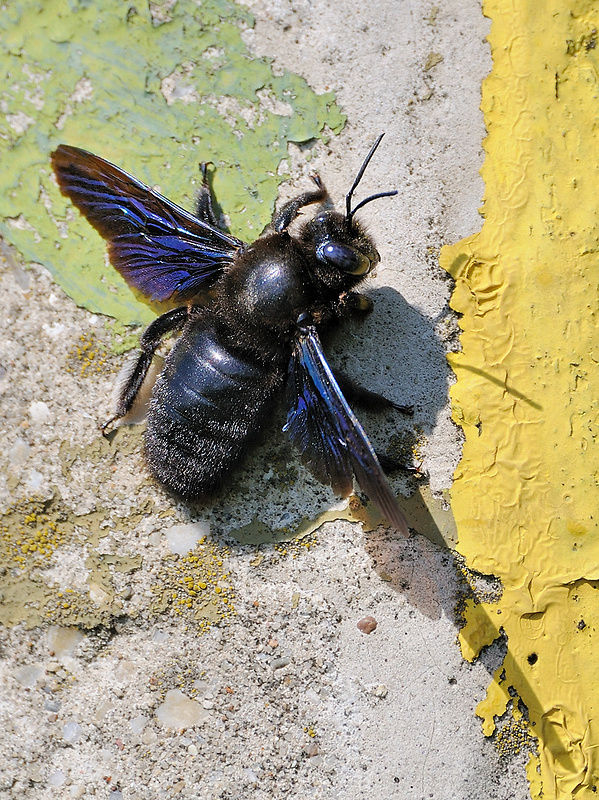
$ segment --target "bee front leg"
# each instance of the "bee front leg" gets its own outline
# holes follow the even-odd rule
[[[269,227],[277,233],[285,231],[297,216],[301,208],[311,204],[324,202],[328,197],[328,193],[318,174],[311,177],[318,187],[317,191],[304,193],[286,203],[273,217]]]
[[[140,340],[140,352],[137,358],[130,362],[120,376],[115,412],[101,427],[102,433],[106,435],[107,430],[112,423],[122,418],[130,411],[147,374],[157,348],[166,334],[180,327],[185,323],[189,313],[187,307],[181,307],[172,310],[162,315],[152,322],[144,332]]]

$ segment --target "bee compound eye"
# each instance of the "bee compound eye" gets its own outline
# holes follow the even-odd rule
[[[319,257],[332,265],[345,272],[355,275],[363,275],[369,272],[372,266],[370,259],[363,253],[349,246],[333,243],[329,243],[324,245],[320,248],[318,253]]]

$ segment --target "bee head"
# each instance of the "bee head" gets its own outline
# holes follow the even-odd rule
[[[371,238],[362,227],[354,220],[334,211],[327,211],[318,214],[305,226],[302,239],[308,244],[315,254],[317,261],[323,266],[335,269],[342,273],[358,278],[362,278],[372,271],[380,261],[380,257]]]
[[[365,230],[354,218],[355,213],[368,203],[379,198],[397,195],[396,190],[377,193],[366,198],[352,208],[352,197],[370,161],[385,134],[381,134],[372,147],[364,161],[346,197],[346,211],[345,215],[332,211],[321,212],[305,226],[303,240],[314,248],[317,261],[323,265],[335,268],[341,272],[361,279],[373,270],[381,260],[372,240]]]

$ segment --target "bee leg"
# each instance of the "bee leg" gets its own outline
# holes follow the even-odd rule
[[[298,214],[301,208],[311,204],[324,202],[328,197],[328,193],[318,174],[311,176],[318,187],[317,191],[309,192],[304,193],[286,203],[273,217],[269,227],[277,233],[280,233],[288,228]]]
[[[367,410],[374,411],[381,411],[393,408],[411,417],[415,411],[413,405],[406,406],[398,404],[379,394],[368,390],[340,371],[335,371],[334,375],[344,395],[349,402],[353,402]]]
[[[112,417],[101,426],[102,433],[106,436],[106,431],[112,423],[126,415],[131,409],[146,376],[153,359],[156,350],[160,344],[163,337],[168,333],[183,325],[189,314],[187,307],[180,307],[172,310],[162,315],[152,322],[142,335],[140,341],[140,352],[137,358],[130,363],[122,374],[114,413]]]
[[[398,471],[402,471],[422,477],[426,474],[421,471],[420,466],[415,466],[412,464],[406,464],[384,453],[376,452],[377,458],[383,470],[386,474]]]
[[[202,178],[202,184],[198,193],[196,203],[196,214],[199,219],[218,229],[223,229],[218,219],[213,206],[216,202],[211,185],[211,179],[208,172],[208,165],[212,162],[201,162],[200,167]]]
[[[359,316],[370,314],[374,307],[374,303],[371,298],[358,292],[349,292],[343,299],[343,304],[349,311],[361,315]]]

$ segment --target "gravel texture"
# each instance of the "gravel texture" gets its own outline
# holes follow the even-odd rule
[[[0,501],[6,511],[1,539],[11,561],[2,574],[6,589],[0,642],[0,798],[125,798],[356,800],[361,798],[458,800],[527,798],[524,752],[503,757],[482,734],[474,712],[500,659],[500,643],[488,649],[473,666],[463,661],[456,643],[460,605],[469,589],[453,551],[414,532],[407,540],[381,526],[368,531],[345,520],[328,522],[301,541],[277,544],[231,538],[228,533],[258,518],[279,528],[313,512],[304,497],[335,501],[316,485],[305,492],[292,488],[301,467],[283,441],[262,447],[228,500],[196,519],[151,483],[142,464],[140,427],[121,429],[110,443],[100,439],[97,424],[109,415],[111,387],[123,357],[113,353],[120,336],[101,318],[77,308],[40,266],[23,266],[7,251],[0,270],[0,426],[4,445],[0,454]],[[349,122],[340,136],[308,149],[290,145],[289,160],[295,179],[282,191],[282,200],[304,189],[316,168],[334,198],[342,199],[374,137],[387,134],[364,180],[364,194],[397,187],[400,196],[370,205],[364,214],[383,258],[370,290],[376,311],[333,342],[332,359],[362,383],[416,406],[414,422],[364,415],[375,441],[417,444],[435,498],[448,489],[460,452],[460,434],[449,418],[447,350],[458,348],[456,323],[447,306],[451,283],[437,265],[439,248],[479,228],[483,124],[478,108],[481,81],[490,68],[486,21],[476,0],[456,0],[443,4],[379,0],[363,5],[346,0],[250,0],[257,26],[244,34],[249,47],[306,78],[317,92],[334,89]],[[398,479],[395,485],[405,493],[414,492],[414,481]],[[278,457],[274,467],[267,461],[274,446]]]

